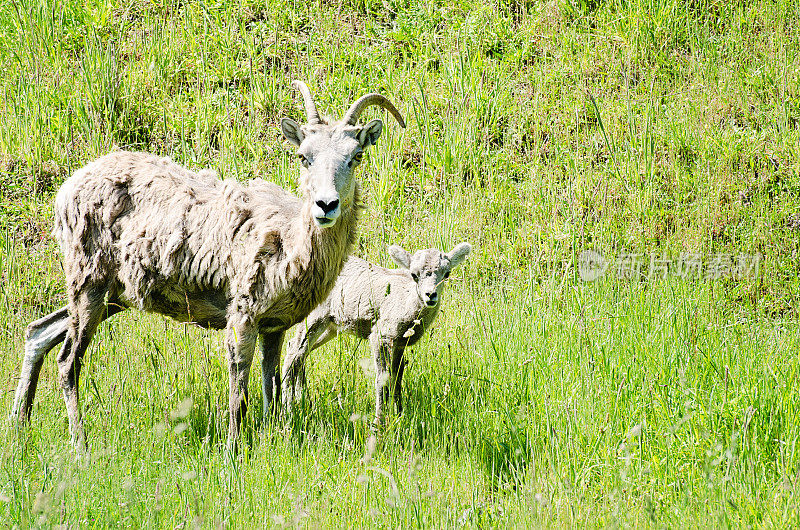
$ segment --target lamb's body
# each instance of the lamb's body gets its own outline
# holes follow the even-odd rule
[[[303,220],[303,202],[272,183],[254,179],[245,185],[189,171],[169,160],[143,153],[115,152],[92,162],[67,180],[56,197],[56,236],[63,250],[67,281],[76,292],[88,285],[105,285],[112,302],[166,315],[177,320],[223,330],[232,310],[256,316],[263,331],[285,330],[301,320],[330,290],[336,278],[317,269],[338,272],[350,250],[356,219],[355,210],[330,230],[314,231]]]
[[[439,311],[445,281],[450,271],[466,257],[471,247],[463,243],[448,255],[434,249],[421,250],[412,257],[399,247],[391,247],[390,251],[402,269],[387,269],[353,256],[347,260],[336,283],[325,301],[312,311],[288,345],[282,375],[287,383],[283,391],[284,408],[290,410],[293,402],[300,398],[305,381],[305,360],[309,352],[323,345],[340,332],[347,332],[369,341],[376,367],[376,422],[380,421],[389,389],[393,388],[394,399],[398,412],[402,412],[402,379],[406,362],[404,356],[405,349],[417,343],[436,318]]]
[[[440,308],[439,300],[432,306],[422,303],[416,291],[416,285],[409,271],[404,269],[388,269],[352,256],[346,261],[339,278],[327,299],[309,315],[309,321],[315,317],[326,315],[335,331],[346,331],[366,340],[373,333],[399,342],[402,347],[413,346],[421,337],[423,332],[434,320]]]

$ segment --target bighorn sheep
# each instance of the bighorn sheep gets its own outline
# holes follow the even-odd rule
[[[460,243],[448,254],[433,248],[416,251],[413,256],[399,246],[389,246],[389,254],[402,269],[387,269],[355,257],[348,259],[328,298],[312,312],[289,343],[281,377],[285,380],[282,397],[285,412],[291,412],[293,403],[300,399],[305,382],[305,361],[308,353],[326,343],[340,331],[346,331],[369,341],[376,366],[375,394],[376,398],[375,423],[380,424],[389,389],[393,387],[393,397],[398,413],[402,413],[401,385],[405,366],[404,350],[419,340],[438,314],[445,282],[451,271],[463,261],[472,249],[468,243]]]
[[[368,147],[377,143],[384,123],[377,119],[361,126],[356,121],[369,105],[383,106],[405,127],[401,113],[383,96],[371,93],[355,101],[340,121],[330,122],[320,116],[307,85],[295,80],[292,85],[302,93],[308,124],[302,125],[285,117],[281,122],[282,135],[295,146],[304,167],[298,184],[304,199],[295,197],[274,184],[256,178],[245,184],[230,180],[220,181],[206,172],[194,173],[166,159],[145,153],[113,152],[79,169],[61,186],[55,201],[55,235],[62,249],[69,305],[29,325],[20,379],[11,414],[24,421],[29,418],[42,362],[48,350],[63,341],[57,360],[73,444],[81,450],[86,444],[78,400],[78,381],[82,358],[100,322],[130,306],[214,329],[225,329],[225,343],[229,366],[229,443],[236,441],[247,406],[249,372],[257,339],[261,339],[265,415],[272,404],[273,392],[281,391],[277,369],[285,330],[304,319],[330,292],[354,242],[360,199],[354,170]]]

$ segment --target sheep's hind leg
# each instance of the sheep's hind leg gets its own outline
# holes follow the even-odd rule
[[[305,361],[309,352],[323,345],[333,338],[336,334],[327,318],[313,321],[310,325],[301,324],[296,335],[289,343],[287,350],[287,355],[282,368],[283,391],[281,395],[284,411],[287,416],[291,414],[293,406],[301,400],[306,383]]]
[[[57,345],[64,341],[70,324],[69,308],[66,306],[40,319],[33,322],[26,328],[25,339],[25,349],[20,378],[15,395],[11,416],[12,420],[23,422],[29,421],[42,365],[46,354]],[[103,316],[103,320],[126,309],[124,305],[110,302],[106,307]]]
[[[263,418],[266,422],[276,410],[277,405],[280,401],[281,393],[281,377],[277,370],[280,360],[280,356],[285,333],[284,331],[268,333],[262,333],[260,338],[262,354],[262,386],[263,408]]]
[[[22,422],[27,422],[29,419],[41,369],[45,356],[51,349],[64,340],[70,321],[69,310],[66,306],[50,314],[29,324],[25,333],[25,348],[22,367],[11,413],[12,419],[17,419]]]
[[[106,312],[106,307],[103,300],[106,292],[106,287],[88,288],[73,295],[70,305],[71,320],[63,343],[57,359],[58,369],[65,400],[73,446],[79,451],[85,450],[86,444],[83,424],[79,407],[78,384],[83,356]]]

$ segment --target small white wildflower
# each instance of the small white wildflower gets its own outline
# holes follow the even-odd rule
[[[364,372],[369,378],[374,372],[374,363],[373,359],[369,358],[363,358],[358,361],[358,365]]]
[[[155,434],[157,438],[163,438],[165,435],[167,431],[168,427],[165,423],[162,422],[156,423],[153,428],[154,434]]]
[[[180,422],[182,423],[177,424],[174,429],[175,434],[179,435],[188,429],[188,424],[184,422]]]
[[[189,414],[193,405],[193,400],[191,397],[187,397],[178,404],[175,410],[170,413],[170,419],[174,420],[187,417]]]
[[[377,439],[375,435],[371,435],[367,440],[366,445],[366,449],[364,457],[362,459],[362,463],[366,464],[372,461],[373,457],[376,447],[377,443]]]
[[[537,493],[534,498],[535,498],[536,502],[543,506],[547,506],[549,504],[549,500],[540,493]]]
[[[45,512],[50,506],[50,495],[44,492],[40,492],[36,494],[32,510],[34,513],[38,513]]]

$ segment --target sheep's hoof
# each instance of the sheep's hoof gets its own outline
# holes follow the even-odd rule
[[[228,438],[223,451],[224,453],[224,461],[228,464],[232,464],[234,465],[243,459],[243,451],[240,450],[240,446],[242,442],[240,437],[238,438]]]
[[[70,448],[76,463],[85,466],[89,464],[92,459],[92,455],[87,443],[86,444],[85,438],[80,438],[77,440],[73,440],[70,444]]]

